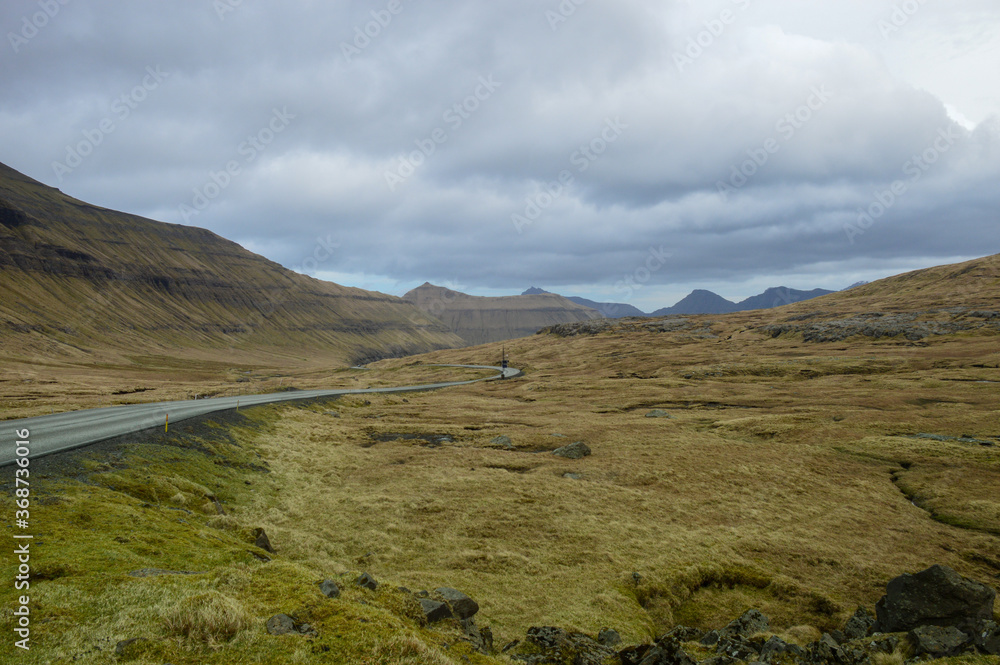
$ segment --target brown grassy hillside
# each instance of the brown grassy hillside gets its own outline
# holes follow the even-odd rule
[[[86,204],[0,164],[0,355],[4,368],[1,391],[11,395],[82,367],[87,375],[106,370],[111,379],[147,370],[143,375],[114,384],[111,390],[130,390],[150,380],[189,379],[184,375],[222,372],[233,367],[294,370],[304,366],[341,366],[393,355],[403,355],[462,344],[461,340],[405,301],[388,295],[340,286],[295,273],[207,230],[155,221]]]

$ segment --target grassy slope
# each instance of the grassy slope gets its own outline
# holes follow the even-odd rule
[[[896,338],[807,345],[792,335],[772,339],[751,330],[751,314],[698,318],[688,330],[664,333],[633,326],[598,335],[563,338],[545,334],[507,343],[514,365],[528,370],[526,378],[417,395],[352,398],[328,406],[264,408],[247,413],[256,427],[219,428],[220,441],[196,430],[201,449],[132,444],[118,457],[87,451],[86,474],[52,474],[39,489],[50,503],[36,515],[43,577],[33,588],[41,648],[32,658],[83,656],[84,662],[114,662],[106,650],[120,640],[144,635],[155,640],[134,646],[136,663],[269,662],[463,662],[454,627],[430,630],[415,621],[405,594],[350,590],[342,601],[323,601],[314,588],[318,578],[336,576],[345,583],[365,569],[392,587],[456,586],[481,604],[480,625],[491,625],[500,645],[542,623],[595,632],[608,624],[630,641],[647,640],[675,622],[715,628],[751,606],[762,608],[787,638],[839,626],[858,604],[873,605],[891,577],[941,562],[996,587],[1000,578],[999,449],[968,442],[912,438],[923,433],[996,441],[1000,399],[995,381],[1000,381],[1000,355],[994,328],[910,342]],[[276,612],[298,613],[319,629],[318,639],[267,637],[262,622]],[[411,359],[379,362],[364,381],[419,380],[422,370]],[[202,634],[160,619],[155,608],[190,607],[208,606]],[[498,345],[428,354],[423,362],[473,362],[498,356]],[[264,526],[280,554],[264,565],[247,553],[251,528]],[[561,460],[547,451],[573,440],[586,440],[595,454],[581,461]],[[144,566],[205,572],[197,576],[130,578],[127,572]],[[826,307],[846,315],[872,304],[829,297]],[[963,286],[986,306],[998,299],[972,281]],[[450,435],[443,446],[392,434]],[[516,450],[503,450],[490,443],[499,433],[511,437]],[[216,516],[208,492],[219,498],[229,514]],[[669,410],[671,419],[645,418],[653,407]]]

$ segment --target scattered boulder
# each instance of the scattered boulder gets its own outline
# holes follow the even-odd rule
[[[654,409],[645,414],[645,418],[671,418],[669,413],[661,409]]]
[[[659,643],[649,650],[639,662],[639,665],[696,665],[696,662],[674,641],[668,641]]]
[[[974,635],[974,642],[976,647],[983,653],[989,655],[1000,655],[1000,626],[993,621],[988,621],[982,623]]]
[[[290,616],[285,614],[278,614],[271,617],[266,623],[267,632],[272,635],[280,635],[297,633],[294,619]]]
[[[498,446],[509,450],[514,448],[511,440],[508,436],[504,435],[500,435],[495,437],[490,440],[490,445]]]
[[[935,565],[923,571],[913,574],[905,574],[895,578],[888,583],[885,595],[876,604],[877,619],[872,631],[886,633],[910,631],[922,626],[932,625],[945,627],[952,626],[967,632],[972,632],[984,621],[991,620],[996,591],[982,584],[961,576],[951,568]]]
[[[701,640],[706,635],[705,631],[681,625],[675,627],[657,639],[657,642],[662,642],[668,640],[672,640],[680,642],[697,641]]]
[[[649,644],[642,644],[628,647],[618,652],[618,657],[622,665],[639,665],[642,660],[653,647]]]
[[[604,665],[617,659],[617,655],[614,650],[597,642],[592,638],[582,633],[570,632],[554,627],[533,627],[528,630],[526,642],[510,650],[518,653],[510,653],[512,659],[527,663],[574,663],[574,665]]]
[[[334,581],[327,579],[320,582],[320,590],[326,597],[334,599],[340,597],[340,588]]]
[[[419,602],[425,617],[429,623],[440,621],[453,617],[453,613],[446,603],[427,598],[419,598]]]
[[[603,628],[598,634],[597,639],[598,643],[604,646],[612,647],[616,646],[622,642],[620,634],[615,630],[608,628]]]
[[[727,635],[737,635],[748,638],[754,634],[766,632],[769,628],[769,618],[757,609],[750,609],[737,619],[731,622],[723,629],[722,634]]]
[[[551,454],[570,459],[579,459],[591,455],[591,449],[582,441],[578,441],[553,450]]]
[[[781,660],[781,656],[788,654],[791,659],[796,659],[801,657],[805,652],[802,648],[795,644],[787,643],[777,636],[773,636],[762,645],[759,656],[761,661],[769,663]]]
[[[490,654],[494,651],[492,630],[487,626],[481,629],[477,626],[474,618],[470,618],[461,620],[464,635],[464,639],[477,651],[484,654]]]
[[[858,639],[867,635],[875,622],[875,618],[867,608],[859,606],[853,616],[844,625],[843,633],[848,640]]]
[[[574,480],[580,480],[583,478],[582,474],[569,472],[567,472],[562,475],[563,478]]]
[[[908,637],[915,656],[929,655],[933,658],[939,658],[957,655],[970,645],[972,641],[968,635],[953,626],[943,626],[926,625],[914,629],[909,632]]]
[[[752,660],[756,660],[759,655],[759,648],[742,635],[731,635],[723,634],[720,638],[716,646],[716,653],[720,655],[724,655],[735,660],[750,662]]]
[[[356,582],[357,585],[370,590],[374,591],[377,589],[378,583],[369,573],[366,572],[359,576]]]
[[[828,663],[833,664],[840,663],[845,661],[844,655],[840,646],[832,637],[829,633],[824,633],[820,640],[809,645],[808,650],[809,660],[814,663]]]
[[[455,589],[447,587],[435,589],[435,593],[439,595],[450,607],[452,612],[460,619],[468,619],[477,613],[479,609],[478,603],[465,594]]]
[[[253,533],[254,541],[255,546],[268,552],[273,554],[275,551],[270,542],[268,537],[263,528],[256,528]]]

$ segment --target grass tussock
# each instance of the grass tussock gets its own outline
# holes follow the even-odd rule
[[[181,599],[164,617],[163,624],[166,633],[209,645],[229,641],[241,631],[247,629],[251,624],[250,618],[241,603],[229,596],[216,591],[209,591]]]

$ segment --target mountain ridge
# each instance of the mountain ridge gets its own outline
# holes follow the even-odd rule
[[[119,353],[158,352],[168,348],[278,353],[300,356],[303,349],[313,349],[350,363],[459,345],[462,341],[398,297],[325,282],[293,272],[206,229],[156,221],[82,202],[0,163],[0,286],[6,295],[0,306],[0,335],[6,356],[39,358],[86,355],[100,349]]]
[[[403,295],[403,299],[414,304],[425,313],[442,321],[450,330],[470,344],[474,345],[528,336],[543,328],[560,323],[570,323],[601,317],[600,313],[556,294],[543,293],[528,295],[491,297],[470,295],[427,282]]]

